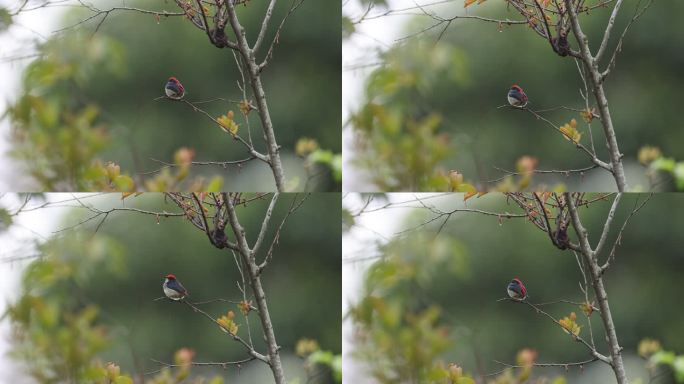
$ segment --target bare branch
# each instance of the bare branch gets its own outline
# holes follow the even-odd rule
[[[228,331],[215,319],[210,315],[185,299],[183,302],[193,309],[196,312],[200,313],[204,316],[209,319],[214,323],[234,340],[238,342],[243,345],[249,354],[254,358],[260,360],[264,362],[269,363],[269,358],[259,353],[251,346],[246,342],[242,338],[235,334],[233,334]]]
[[[266,295],[262,285],[259,273],[259,268],[255,261],[249,248],[244,229],[239,222],[235,210],[235,205],[225,193],[224,195],[229,222],[237,240],[239,248],[239,253],[242,258],[247,269],[247,273],[255,298],[259,310],[258,314],[260,319],[267,345],[268,351],[269,364],[273,373],[276,384],[285,384],[286,381],[279,354],[279,347],[277,343],[266,299]]]
[[[545,175],[552,174],[568,177],[572,174],[577,174],[581,177],[584,176],[584,173],[600,167],[595,164],[583,168],[573,169],[544,170],[535,169],[530,172],[517,172],[508,170],[498,167],[494,166],[493,168],[501,172],[505,173],[504,176],[494,179],[486,181],[489,183],[496,183],[501,181],[510,176],[514,176],[525,175],[529,173]]]
[[[271,17],[272,17],[273,11],[278,0],[270,0],[268,7],[264,16],[260,30],[256,40],[253,47],[253,52],[258,52],[259,49],[266,35]]]
[[[573,201],[570,193],[565,193],[565,195],[575,231],[581,243],[581,252],[591,276],[592,284],[600,310],[600,314],[604,327],[607,342],[610,349],[610,364],[616,377],[618,384],[627,384],[628,382],[621,353],[622,349],[619,344],[609,305],[605,288],[602,277],[602,271],[597,262],[595,253],[590,249],[587,233],[580,220],[575,202]]]
[[[528,365],[514,365],[502,362],[497,360],[492,360],[496,363],[502,365],[506,368],[500,370],[486,375],[487,376],[494,376],[498,375],[511,368],[529,368],[530,366],[543,368],[550,367],[556,367],[563,368],[567,370],[570,367],[578,367],[581,369],[586,365],[597,361],[601,361],[596,357],[583,361],[564,363],[535,363]]]
[[[573,340],[579,342],[585,346],[593,357],[607,364],[611,364],[610,358],[600,353],[591,345],[581,337],[566,331]],[[551,315],[538,307],[538,306],[526,300],[525,301],[521,301],[508,298],[499,301],[509,301],[517,303],[526,304],[532,308],[538,313],[542,314],[548,318],[564,330],[566,330],[561,323]]]
[[[627,190],[627,183],[622,162],[622,155],[620,152],[608,105],[608,101],[603,88],[601,74],[599,73],[596,61],[592,56],[589,47],[588,39],[580,26],[577,13],[571,0],[564,0],[571,24],[572,31],[580,46],[581,58],[588,73],[591,84],[592,90],[596,99],[601,117],[601,122],[609,150],[611,163],[611,171],[614,177],[618,191],[623,192]]]
[[[599,255],[601,251],[608,236],[613,219],[623,193],[618,193],[615,197],[605,222],[602,233],[600,237],[599,241],[594,250],[595,254]]]
[[[254,51],[250,48],[246,38],[246,33],[244,28],[238,20],[234,5],[231,1],[226,1],[229,22],[236,36],[239,51],[247,67],[251,86],[258,108],[258,112],[261,122],[263,132],[266,139],[268,157],[268,161],[273,174],[277,190],[282,193],[285,189],[285,177],[279,153],[280,148],[277,144],[264,89],[261,82],[259,65],[256,62]]]
[[[599,62],[607,48],[612,30],[614,26],[616,18],[623,2],[623,0],[617,0],[615,4],[604,33],[604,35],[599,48],[596,54],[595,58],[596,62]]]
[[[623,31],[614,50],[610,60],[606,66],[606,68],[601,74],[601,81],[605,81],[606,77],[610,74],[610,72],[615,65],[616,59],[618,54],[622,49],[625,37],[629,29],[646,11],[653,3],[653,0],[649,0],[647,4],[639,11],[640,0],[635,7],[635,14],[629,22]]]
[[[257,238],[251,251],[250,258],[255,259],[257,253],[265,237],[274,208],[277,202],[279,197],[279,193],[277,191],[273,196],[266,212]]]
[[[251,357],[236,361],[218,362],[192,362],[188,365],[200,367],[212,366],[215,367],[220,367],[226,369],[230,366],[237,366],[239,370],[243,364],[247,363],[256,359],[255,357]],[[161,360],[152,359],[150,360],[161,365],[168,368],[179,368],[186,367],[186,365],[172,364],[160,361]],[[161,372],[161,369],[159,369],[154,371],[146,372],[145,375],[149,375],[154,374]]]
[[[311,194],[306,194],[301,200],[297,201],[297,195],[295,195],[293,199],[290,207],[287,213],[276,230],[275,234],[268,251],[263,261],[259,264],[258,269],[259,275],[267,266],[272,257],[273,252],[275,247],[279,242],[280,236],[281,231],[287,220],[292,214],[298,210],[310,195]],[[256,258],[256,251],[254,251],[255,256]]]
[[[652,192],[640,205],[638,199],[635,202],[635,206],[628,216],[625,220],[620,230],[617,235],[610,252],[605,262],[601,267],[601,274],[603,274],[610,266],[611,261],[615,258],[615,251],[618,245],[621,244],[622,236],[623,232],[628,224],[630,219],[640,211],[651,198],[654,194]]]
[[[232,137],[234,139],[238,141],[245,146],[248,151],[252,156],[257,158],[262,161],[270,164],[269,159],[266,155],[262,154],[255,149],[255,147],[246,141],[240,136],[234,133],[229,133]],[[166,97],[163,97],[168,100],[183,102],[193,108],[194,112],[199,112],[203,114],[218,126],[222,127],[221,123],[207,112],[204,110],[196,106],[194,103],[187,100],[177,100]]]

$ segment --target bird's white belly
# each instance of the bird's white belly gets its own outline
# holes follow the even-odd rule
[[[163,290],[165,295],[169,298],[173,300],[179,300],[183,298],[183,295],[176,291],[166,287],[167,286],[163,286]]]
[[[508,101],[510,105],[517,107],[523,107],[528,103],[523,101],[515,98],[511,96],[507,96]]]
[[[516,292],[510,289],[507,289],[508,294],[511,298],[515,299],[519,299],[520,297],[520,295]]]

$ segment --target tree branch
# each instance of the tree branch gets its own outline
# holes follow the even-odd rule
[[[570,336],[576,341],[582,343],[589,351],[592,356],[597,359],[605,363],[610,364],[611,360],[606,356],[598,352],[597,349],[581,337],[566,330],[560,322],[551,315],[530,302],[526,300],[525,301],[521,301],[508,298],[504,298],[505,301],[510,301],[518,303],[526,304],[532,308],[538,313],[541,313],[552,321],[562,329]]]
[[[262,127],[267,144],[268,160],[270,166],[275,180],[277,191],[282,192],[285,190],[285,177],[279,153],[280,148],[277,143],[275,138],[274,129],[260,76],[260,70],[259,66],[256,62],[254,51],[250,48],[246,38],[246,34],[245,30],[238,20],[233,2],[226,1],[229,22],[236,36],[238,45],[238,49],[247,67],[251,86],[257,105]]]
[[[599,72],[597,62],[592,56],[589,47],[588,39],[580,26],[577,13],[571,0],[564,0],[566,5],[573,33],[580,46],[580,57],[588,73],[592,88],[599,110],[601,117],[601,122],[608,147],[612,167],[611,171],[614,177],[619,192],[624,192],[627,188],[627,183],[622,161],[622,155],[619,149],[616,136],[611,117],[607,99],[603,88],[601,75]]]
[[[621,353],[622,349],[619,344],[609,305],[605,288],[602,278],[602,271],[597,262],[596,257],[589,245],[586,231],[582,225],[574,202],[570,193],[565,193],[565,195],[575,231],[580,240],[582,249],[581,253],[585,261],[591,276],[592,284],[600,310],[600,316],[603,323],[607,341],[610,351],[610,363],[616,377],[618,384],[627,384],[628,382]]]
[[[224,194],[229,221],[237,240],[239,247],[239,253],[242,258],[247,269],[247,273],[255,298],[262,327],[267,345],[269,362],[276,384],[285,384],[286,381],[279,354],[279,347],[276,340],[273,326],[267,304],[265,292],[263,288],[259,274],[259,268],[256,263],[249,248],[244,229],[239,222],[235,210],[234,204],[228,196]]]
[[[623,0],[617,0],[615,4],[607,25],[605,30],[604,35],[599,48],[596,54],[595,58],[596,62],[600,61],[607,48],[612,30],[614,26],[616,18],[623,2]]]
[[[594,252],[597,256],[601,251],[608,236],[613,219],[623,193],[618,193],[615,197],[605,222],[601,236],[598,243],[595,248]]]
[[[183,302],[193,309],[196,312],[200,313],[204,316],[209,319],[214,323],[219,326],[219,328],[229,335],[233,339],[243,345],[249,354],[254,358],[260,360],[264,362],[269,363],[269,358],[259,353],[250,345],[240,337],[227,331],[219,322],[210,315],[185,299]]]
[[[272,16],[277,0],[271,0],[266,11],[264,18],[262,22],[261,28],[255,43],[254,42],[253,51],[258,52],[261,45],[266,35],[270,20]]]
[[[250,258],[255,259],[258,251],[265,237],[272,214],[279,197],[279,193],[277,191],[273,196],[270,203],[263,220],[262,225],[257,238],[253,247],[251,251]]]

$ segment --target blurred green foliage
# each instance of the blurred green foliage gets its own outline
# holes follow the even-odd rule
[[[259,362],[251,362],[239,368],[203,367],[184,367],[178,361],[232,361],[245,358],[246,352],[216,326],[184,305],[164,300],[153,300],[163,295],[161,287],[165,273],[175,273],[192,294],[193,302],[221,298],[240,301],[243,296],[235,282],[243,285],[232,255],[211,246],[205,235],[181,218],[168,218],[132,213],[110,214],[94,235],[98,220],[89,221],[69,231],[56,235],[39,247],[40,257],[28,265],[23,276],[23,288],[8,312],[14,335],[13,354],[23,362],[39,382],[50,383],[85,377],[95,382],[108,376],[111,368],[106,362],[113,362],[123,377],[141,377],[142,373],[163,369],[146,379],[147,383],[199,383],[201,378],[217,375],[228,381],[261,383],[273,381],[270,371]],[[339,194],[317,194],[309,197],[299,210],[289,218],[281,233],[271,261],[261,277],[288,379],[305,377],[311,372],[306,367],[315,367],[316,376],[307,382],[321,384],[340,383],[341,313],[339,302],[341,291]],[[250,328],[256,350],[265,351],[260,324],[254,312],[244,315],[237,305],[215,302],[201,307],[216,318],[233,310],[238,334],[245,339]],[[175,209],[164,203],[162,194],[145,194],[122,199],[119,193],[83,200],[99,208],[122,206],[159,211]],[[238,207],[238,215],[251,241],[259,229],[269,200],[252,201],[247,207]],[[312,338],[323,347],[303,361],[295,358],[295,347],[301,338]],[[290,207],[291,195],[283,195],[273,214],[273,223],[278,223]],[[87,218],[76,210],[64,219],[64,227]],[[162,367],[150,359],[181,365],[174,368]],[[268,242],[276,232],[272,227],[265,238]],[[321,220],[320,213],[324,209],[328,214]]]
[[[41,56],[29,65],[25,72],[22,94],[15,104],[8,109],[7,115],[12,122],[12,136],[13,148],[10,153],[25,164],[31,176],[37,180],[44,190],[86,190],[93,179],[85,176],[93,170],[95,157],[106,147],[108,138],[97,106],[90,101],[74,96],[73,90],[84,85],[96,72],[118,79],[122,74],[123,47],[111,39],[101,38],[91,40],[81,35],[65,39],[56,39],[49,44],[45,43],[38,47]]]
[[[13,327],[14,342],[13,355],[27,362],[30,373],[39,383],[82,382],[91,379],[93,375],[95,356],[109,346],[110,341],[103,326],[97,323],[100,308],[84,300],[79,287],[97,267],[114,275],[121,275],[122,248],[111,238],[99,237],[91,240],[80,238],[62,238],[47,242],[41,248],[42,257],[30,265],[25,271],[19,300],[8,308],[8,314]]]
[[[502,190],[493,180],[504,174],[494,167],[511,170],[521,157],[529,156],[538,160],[538,169],[579,169],[591,165],[589,159],[559,133],[527,112],[498,107],[506,104],[506,94],[512,83],[521,84],[530,99],[530,109],[537,110],[565,106],[582,110],[585,106],[579,92],[584,89],[574,61],[554,54],[548,44],[526,26],[508,26],[474,20],[456,20],[451,22],[443,35],[439,35],[444,24],[425,33],[416,33],[437,22],[417,11],[416,16],[403,24],[398,37],[413,36],[380,50],[377,61],[382,63],[367,74],[362,102],[349,121],[356,137],[359,156],[356,166],[374,184],[365,189],[447,191],[448,184],[440,180],[446,171],[453,169],[464,175],[466,181],[482,189]],[[674,42],[684,39],[684,32],[676,27],[677,17],[684,12],[684,2],[672,1],[654,4],[631,28],[605,86],[621,151],[625,154],[627,176],[631,188],[642,190],[653,188],[672,190],[676,186],[668,184],[652,186],[637,161],[638,150],[645,145],[657,146],[674,158],[684,159],[683,134],[676,102],[684,82],[680,70],[684,63],[684,55]],[[568,190],[615,190],[611,176],[602,170],[593,170],[580,175],[539,175],[525,188],[551,189],[562,182]],[[612,7],[604,7],[580,17],[592,45],[596,49]],[[575,117],[582,144],[589,145],[589,128],[581,113],[561,109],[546,112],[542,115],[560,127]],[[467,14],[500,19],[519,17],[502,2],[489,1],[469,8]],[[600,123],[594,121],[590,124],[599,158],[608,159]],[[464,12],[458,2],[429,7],[429,11],[446,18]],[[616,30],[621,31],[633,14],[635,1],[622,8],[616,23]],[[397,22],[400,18],[385,17],[384,22]],[[610,49],[617,43],[617,36],[612,36]],[[381,14],[383,9],[372,10],[369,15]],[[427,129],[426,121],[437,122]],[[350,26],[346,35],[354,33]]]
[[[392,243],[382,249],[383,259],[373,264],[366,273],[364,292],[359,303],[351,308],[349,314],[356,327],[357,340],[364,346],[357,351],[357,358],[370,362],[371,375],[381,383],[413,382],[417,383],[430,382],[447,383],[449,371],[437,357],[447,349],[453,340],[448,337],[448,328],[440,323],[441,310],[436,306],[424,304],[416,289],[437,270],[445,268],[451,271],[458,271],[458,261],[464,259],[458,242],[444,238],[430,244],[427,248],[421,248],[427,244],[422,241],[400,241]]]
[[[312,339],[304,338],[298,341],[295,350],[298,356],[305,359],[304,366],[308,377],[307,382],[316,381],[316,377],[330,377],[334,383],[342,384],[342,359],[341,354],[336,354],[330,351],[320,349],[318,342]]]
[[[349,315],[354,324],[357,344],[356,358],[368,362],[373,376],[379,383],[427,383],[474,384],[475,380],[456,363],[445,364],[444,360],[446,351],[456,348],[458,337],[452,334],[452,327],[441,306],[432,303],[429,297],[424,295],[430,288],[436,275],[446,274],[466,278],[469,273],[469,257],[461,242],[451,237],[434,238],[432,233],[426,232],[389,242],[380,249],[381,259],[372,264],[366,272],[361,300],[350,309]],[[491,383],[509,384],[525,382],[532,375],[532,365],[536,358],[536,352],[522,349],[518,354],[517,364],[525,367],[515,374],[511,368],[492,378]],[[552,383],[565,383],[564,379],[559,378]]]
[[[369,171],[376,186],[385,191],[408,190],[448,190],[449,182],[444,169],[438,169],[437,165],[449,155],[450,147],[448,134],[438,131],[444,122],[442,114],[431,111],[428,94],[441,84],[449,83],[455,86],[464,86],[467,82],[467,68],[463,51],[449,46],[428,46],[427,42],[417,42],[409,49],[395,48],[382,55],[384,65],[373,72],[368,78],[366,88],[367,103],[349,119],[357,134],[356,145],[359,156],[355,162]]]
[[[0,32],[1,32],[7,29],[12,23],[12,16],[9,12],[8,10],[3,7],[0,7]]]
[[[672,370],[672,372],[677,383],[684,383],[684,355],[677,355],[675,352],[664,350],[659,342],[656,340],[646,338],[639,343],[638,352],[641,357],[647,360],[649,368],[654,374],[660,368],[664,366]]]
[[[678,161],[673,158],[664,156],[661,152],[659,148],[650,146],[644,146],[639,150],[638,157],[639,162],[646,167],[646,173],[649,177],[651,185],[656,187],[657,190],[666,190],[674,187],[677,191],[684,191],[684,161]]]
[[[533,303],[550,302],[562,299],[583,303],[584,295],[577,287],[582,278],[574,254],[553,247],[547,235],[523,219],[503,219],[471,213],[454,213],[440,230],[442,219],[388,239],[377,239],[377,250],[364,253],[357,262],[352,258],[346,261],[361,263],[370,258],[358,298],[347,315],[354,325],[354,350],[360,360],[360,369],[366,368],[381,382],[398,377],[421,377],[443,361],[456,363],[474,377],[503,369],[494,360],[520,365],[520,353],[525,350],[534,351],[536,362],[575,362],[590,358],[582,344],[573,342],[562,329],[526,306],[497,300],[506,296],[506,285],[515,275],[524,281]],[[684,197],[677,194],[657,194],[630,221],[624,232],[610,268],[604,276],[614,322],[631,379],[642,377],[648,383],[650,367],[636,357],[640,340],[649,337],[663,341],[669,351],[684,351],[684,327],[678,293],[684,266],[678,238],[683,223],[672,210],[684,205]],[[490,194],[463,202],[463,194],[453,194],[425,202],[445,211],[462,207],[498,212],[519,212],[518,208],[501,194]],[[563,375],[569,382],[602,383],[615,381],[612,371],[601,363],[595,363],[579,369],[534,368],[528,380]],[[593,245],[597,241],[610,207],[610,198],[579,211]],[[556,304],[543,307],[558,319],[576,314],[583,338],[589,338],[590,331],[581,307],[568,304]],[[646,195],[625,195],[615,217],[606,252],[629,213]],[[408,210],[397,230],[416,227],[435,216],[427,207]],[[601,319],[594,312],[590,318],[597,347],[605,352]],[[497,383],[518,382],[524,370],[518,369],[490,379]],[[342,215],[352,217],[348,222],[351,230],[364,232],[368,223],[352,216],[352,211]],[[665,372],[652,382],[665,383],[673,374]],[[658,364],[674,363],[673,354],[667,354]],[[386,210],[389,220],[399,220],[394,210]]]
[[[38,47],[40,57],[28,66],[22,91],[9,113],[13,128],[14,155],[26,163],[40,190],[100,190],[103,183],[117,190],[129,190],[129,180],[119,183],[106,179],[100,166],[90,170],[93,160],[99,159],[102,165],[110,161],[121,167],[121,174],[132,179],[135,188],[157,190],[171,179],[147,183],[156,176],[145,173],[161,168],[156,159],[171,163],[175,153],[183,147],[196,151],[195,161],[235,161],[248,157],[245,149],[204,116],[186,105],[154,99],[163,95],[163,88],[168,76],[176,76],[184,83],[189,101],[221,100],[201,105],[211,116],[218,117],[238,108],[243,95],[236,83],[242,80],[230,49],[218,49],[209,43],[205,34],[181,17],[156,17],[135,12],[113,12],[94,34],[95,23],[86,23],[55,35]],[[320,170],[310,181],[304,162],[293,154],[296,141],[302,137],[314,137],[325,150],[338,155],[341,150],[340,125],[341,84],[340,30],[332,27],[339,18],[339,6],[329,2],[305,2],[290,17],[281,32],[271,60],[262,77],[289,187],[293,189],[338,190],[342,184],[334,163],[319,162]],[[274,182],[268,166],[258,160],[241,166],[192,166],[190,179],[168,188],[192,190],[199,179],[208,184],[219,175],[233,191],[273,190]],[[258,1],[237,9],[252,42],[257,34],[267,5]],[[243,137],[250,130],[258,150],[264,152],[260,121],[252,112],[248,120],[241,114],[238,120]],[[127,2],[128,7],[175,11],[175,6],[162,0]],[[276,7],[267,39],[268,44],[287,9],[285,3]],[[71,25],[90,15],[80,8],[67,13],[63,24]]]

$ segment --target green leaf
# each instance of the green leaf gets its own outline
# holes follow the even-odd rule
[[[330,165],[330,167],[332,171],[334,180],[338,182],[341,182],[342,178],[342,158],[341,154],[337,154],[335,155],[334,155]]]
[[[347,231],[351,229],[355,223],[355,219],[354,217],[349,210],[343,208],[342,213],[342,219],[343,231]]]
[[[660,351],[656,353],[650,358],[651,363],[656,364],[664,364],[671,365],[674,363],[675,359],[676,358],[674,353],[673,352],[665,351]]]
[[[221,377],[217,376],[210,380],[208,384],[223,384],[224,382],[224,381]]]
[[[676,357],[672,365],[675,375],[676,381],[680,383],[684,382],[684,355]]]
[[[127,376],[118,376],[114,382],[116,384],[133,384],[133,383],[132,379]]]
[[[115,184],[117,190],[122,191],[129,191],[133,190],[135,185],[133,180],[132,179],[132,178],[127,175],[118,175],[114,180],[114,186]]]
[[[8,10],[4,8],[0,8],[0,31],[3,31],[9,28],[9,27],[12,23],[12,17]]]
[[[206,192],[220,192],[222,188],[223,184],[223,178],[220,176],[215,176],[206,187]]]
[[[653,170],[669,172],[673,172],[675,165],[676,164],[674,159],[661,157],[655,160],[651,163],[650,168]]]
[[[475,384],[475,382],[472,378],[468,377],[461,377],[456,380],[456,384]]]
[[[678,190],[684,190],[684,162],[678,162],[675,166],[673,172],[674,177],[675,179],[675,183]]]
[[[336,381],[336,382],[341,383],[342,381],[342,356],[340,355],[335,355],[333,360],[330,365],[333,371],[333,376]]]
[[[343,16],[342,19],[342,30],[343,38],[347,38],[351,36],[355,31],[355,27],[353,23],[349,17]]]
[[[477,189],[472,185],[467,183],[462,183],[457,187],[456,192],[475,193],[477,193]]]
[[[0,230],[3,230],[9,227],[12,223],[12,217],[9,212],[5,209],[4,208],[0,208]]]

